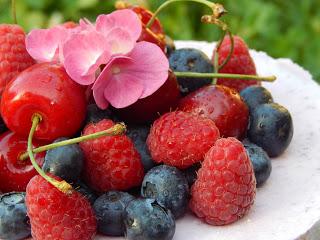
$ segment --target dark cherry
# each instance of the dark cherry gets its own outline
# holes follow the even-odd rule
[[[3,121],[2,117],[0,115],[0,133],[2,133],[8,130],[7,129],[7,128],[4,122]]]
[[[25,191],[28,183],[30,179],[34,176],[38,174],[32,165],[29,159],[23,161],[19,159],[20,154],[25,152],[27,148],[27,139],[9,131],[8,131],[0,135],[0,192]],[[40,166],[43,164],[44,160],[45,153],[43,152],[35,155],[36,161]],[[43,142],[32,141],[35,148],[36,147],[46,144]]]
[[[241,139],[245,136],[248,124],[249,114],[248,108],[241,98],[239,94],[236,90],[220,85],[210,85],[201,88],[194,92],[193,92],[180,100],[178,107],[181,110],[202,116],[207,117],[213,120],[220,131],[220,135],[223,137],[235,137]]]
[[[160,116],[158,115],[170,111],[170,109],[175,109],[180,98],[180,93],[177,80],[174,74],[170,71],[168,79],[160,89],[150,96],[139,100],[134,104],[122,109],[114,109],[115,112],[122,120],[131,122],[132,123],[139,123],[141,124],[154,122],[153,121]]]
[[[17,78],[9,83],[3,93],[1,101],[1,113],[4,121],[8,128],[22,136],[28,136],[31,125],[32,116],[37,113],[41,115],[42,119],[35,132],[35,138],[50,141],[60,137],[71,137],[78,131],[81,126],[86,114],[86,100],[84,88],[72,80],[67,74],[62,66],[52,63],[42,63],[36,64],[19,74]]]
[[[163,50],[165,51],[166,45],[165,36],[163,28],[158,18],[155,19],[155,20],[149,29],[146,28],[146,24],[148,23],[151,18],[153,14],[152,12],[140,6],[134,6],[130,8],[137,14],[140,19],[142,23],[142,32],[138,41],[145,41],[153,43],[157,45]]]

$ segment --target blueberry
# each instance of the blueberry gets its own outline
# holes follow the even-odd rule
[[[249,86],[241,91],[240,94],[242,98],[248,107],[250,111],[252,111],[257,107],[262,104],[268,103],[272,103],[273,102],[273,98],[270,92],[265,88],[261,86]]]
[[[152,160],[146,142],[150,129],[150,127],[141,125],[128,125],[127,128],[127,136],[130,137],[134,144],[141,157],[141,160],[144,167],[145,173],[157,164]]]
[[[91,123],[96,123],[102,120],[103,119],[109,119],[114,121],[115,122],[119,122],[119,119],[115,117],[115,116],[109,109],[103,110],[99,108],[98,107],[96,104],[91,104],[87,106],[87,114],[85,122],[86,124]]]
[[[244,141],[243,144],[253,165],[256,182],[257,187],[260,187],[269,177],[271,173],[272,168],[271,161],[269,157],[265,151],[260,147],[248,141]]]
[[[31,228],[27,214],[25,202],[25,193],[19,192],[13,192],[11,193],[7,193],[0,196],[0,239],[12,240],[16,240],[23,239],[31,235]]]
[[[187,180],[189,187],[191,187],[196,180],[197,178],[197,171],[200,169],[201,165],[202,164],[198,163],[196,164],[195,164],[188,168],[183,170],[182,171],[184,175]]]
[[[165,38],[166,46],[165,51],[168,58],[171,54],[176,48],[174,42],[170,37],[166,35]]]
[[[93,205],[95,201],[98,197],[94,191],[85,184],[84,183],[79,181],[79,182],[72,184],[75,190],[79,192],[84,196],[86,197],[89,202]]]
[[[292,139],[293,133],[293,124],[291,116],[288,110],[282,106],[276,103],[271,103],[269,104],[263,104],[257,107],[254,111],[250,113],[250,123],[248,131],[248,136],[251,142],[256,144],[261,147],[268,153],[269,157],[276,157],[283,153],[290,143]]]
[[[124,221],[126,229],[126,237],[130,240],[172,240],[175,232],[175,221],[173,216],[170,211],[165,208],[159,204],[156,200],[152,199],[136,199],[129,203],[125,210],[124,217]]]
[[[64,146],[49,150],[48,150],[45,157],[45,161],[43,167],[42,167],[45,172],[49,172],[69,182],[77,182],[80,177],[83,167],[84,157],[83,153],[78,144],[73,144],[71,145]],[[66,138],[59,138],[53,142],[59,142],[68,139]]]
[[[156,200],[165,207],[171,210],[172,214],[177,218],[183,215],[186,211],[188,203],[189,197],[189,188],[188,183],[185,177],[181,171],[174,167],[169,166],[165,165],[161,165],[153,168],[145,175],[141,188],[141,195],[146,198],[151,198]]]
[[[98,224],[98,231],[104,235],[115,236],[123,236],[125,232],[125,228],[123,222],[123,216],[124,210],[128,203],[134,199],[136,199],[133,196],[127,193],[118,191],[109,191],[98,198],[95,202],[93,206],[97,218]]]
[[[213,73],[214,69],[211,61],[204,53],[199,50],[190,48],[182,48],[184,49],[179,49],[172,52],[169,58],[170,67],[173,71],[180,72],[192,72],[209,73]],[[178,77],[177,79],[179,84],[181,93],[185,95],[202,87],[211,83],[213,78],[198,78]]]

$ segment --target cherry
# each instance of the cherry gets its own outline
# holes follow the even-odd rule
[[[220,85],[210,85],[201,88],[185,97],[179,102],[178,109],[195,114],[210,118],[214,121],[216,125],[219,129],[221,136],[226,137],[235,137],[240,139],[244,137],[247,129],[248,124],[249,114],[248,108],[241,98],[239,94],[236,90]]]
[[[139,100],[135,103],[126,108],[120,109],[114,109],[115,113],[122,119],[134,123],[150,123],[154,120],[160,116],[158,115],[170,111],[170,109],[175,109],[180,98],[181,97],[177,80],[173,72],[169,71],[169,76],[166,82],[154,93],[150,96]]]
[[[84,88],[73,81],[67,74],[62,66],[54,63],[42,63],[36,64],[19,74],[15,80],[9,83],[3,93],[1,101],[1,111],[3,119],[8,128],[22,136],[28,136],[31,125],[31,120],[34,114],[40,115],[41,121],[35,132],[35,138],[45,140],[51,141],[59,137],[71,137],[79,130],[86,115],[86,100]]]
[[[9,131],[8,131],[0,135],[0,191],[4,192],[21,191],[25,191],[28,183],[30,179],[34,176],[38,174],[36,170],[33,167],[30,161],[28,160],[21,161],[19,158],[20,154],[24,152],[27,148],[27,139]],[[45,153],[43,152],[36,155],[36,160],[38,164],[43,165]],[[40,146],[42,143],[34,141],[33,147]]]

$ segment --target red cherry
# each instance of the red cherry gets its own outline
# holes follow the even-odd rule
[[[240,139],[244,137],[247,129],[249,116],[249,112],[247,106],[242,100],[239,94],[236,90],[220,85],[210,85],[201,88],[183,98],[179,103],[178,108],[184,111],[210,118],[214,121],[220,132],[221,136],[226,137],[235,137]]]
[[[166,44],[165,40],[165,36],[163,28],[158,18],[155,19],[155,20],[149,29],[146,28],[146,25],[149,21],[152,18],[153,14],[152,12],[140,6],[133,6],[131,9],[137,14],[140,19],[142,23],[142,32],[140,37],[138,41],[145,41],[153,43],[157,45],[163,50],[165,50]]]
[[[62,66],[52,63],[36,64],[19,74],[16,79],[9,83],[3,93],[1,101],[1,111],[3,119],[9,129],[23,136],[28,136],[31,126],[31,120],[34,114],[40,114],[42,119],[35,133],[35,138],[45,140],[51,141],[59,137],[71,137],[79,130],[85,117],[86,111],[86,100],[84,88],[73,81],[67,74]]]
[[[126,121],[137,123],[150,123],[159,117],[159,115],[169,111],[176,108],[178,102],[181,97],[177,80],[173,72],[169,71],[169,76],[166,82],[154,93],[150,96],[139,100],[135,103],[126,108],[120,109],[114,109],[120,118]]]
[[[27,140],[14,133],[8,131],[0,135],[0,191],[4,192],[19,191],[25,191],[28,183],[30,179],[34,176],[38,174],[32,165],[29,159],[23,161],[19,159],[20,154],[26,151],[27,147]],[[36,160],[40,167],[43,163],[45,154],[44,152],[36,155]],[[38,142],[33,141],[34,148],[43,144]]]

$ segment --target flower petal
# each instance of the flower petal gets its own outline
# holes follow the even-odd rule
[[[111,55],[110,50],[109,52],[110,47],[107,43],[105,38],[102,34],[95,31],[82,31],[71,36],[65,43],[63,47],[64,63],[65,68],[68,74],[72,79],[80,84],[85,85],[89,85],[93,83],[95,79],[95,73],[99,68],[100,64],[106,64],[110,59]]]
[[[27,35],[26,40],[26,48],[29,54],[36,60],[40,62],[44,62],[57,61],[59,57],[58,49],[60,44],[68,37],[68,29],[60,26],[57,26],[50,29],[37,29],[33,30]]]
[[[108,68],[108,64],[101,73],[100,75],[94,84],[92,88],[93,90],[93,96],[95,101],[97,105],[100,109],[105,109],[108,107],[109,103],[105,97],[104,96],[104,91],[107,86],[112,79],[112,73],[110,68]]]
[[[132,104],[137,101],[140,97],[143,91],[143,85],[139,83],[135,77],[127,73],[122,71],[121,67],[129,64],[132,60],[126,57],[117,57],[110,61],[110,63],[105,67],[96,81],[93,87],[94,97],[96,102],[99,107],[103,107],[103,103],[101,93],[102,88],[103,90],[103,95],[106,101],[116,108],[123,108],[128,106]]]
[[[127,56],[133,60],[131,62],[121,67],[121,71],[129,74],[139,82],[144,88],[143,92],[140,98],[144,98],[152,94],[160,88],[164,84],[168,77],[169,65],[168,59],[160,48],[156,45],[152,43],[146,42],[138,42],[134,48]]]
[[[114,28],[120,28],[124,30],[129,33],[134,42],[136,42],[140,36],[141,35],[142,27],[141,21],[135,12],[129,9],[121,9],[123,10],[118,10],[111,13],[112,14],[104,15],[100,15],[97,17],[96,24],[96,29],[106,35]]]
[[[118,27],[111,30],[106,37],[106,38],[108,42],[111,47],[111,50],[112,54],[126,54],[128,53],[134,48],[135,42],[132,38],[128,32]]]

